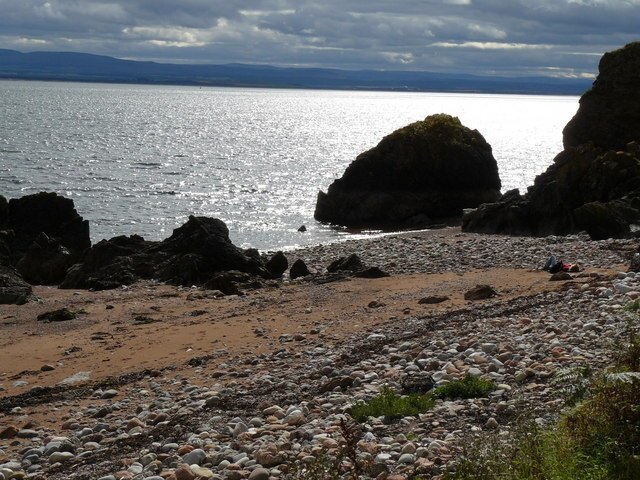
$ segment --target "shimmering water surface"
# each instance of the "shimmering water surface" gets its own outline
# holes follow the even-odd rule
[[[81,216],[90,220],[92,240],[136,233],[150,239],[164,239],[191,214],[217,217],[226,221],[235,244],[266,249],[326,242],[349,234],[315,222],[313,215],[317,190],[326,188],[358,154],[376,145],[382,137],[409,123],[442,112],[458,116],[465,125],[479,130],[493,147],[504,189],[526,188],[561,149],[562,129],[578,108],[578,97],[248,89],[0,81],[0,193],[11,199],[44,190],[72,197]],[[303,224],[307,226],[306,234],[296,231]]]

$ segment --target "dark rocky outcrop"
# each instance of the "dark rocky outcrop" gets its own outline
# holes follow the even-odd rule
[[[89,224],[79,216],[74,206],[73,200],[59,196],[55,193],[43,192],[8,201],[0,195],[0,265],[16,267],[24,279],[33,284],[57,284],[64,278],[67,269],[80,258],[84,250],[90,247]]]
[[[624,236],[630,233],[631,225],[640,223],[640,158],[638,144],[630,142],[625,151],[605,151],[590,144],[568,148],[559,154],[547,171],[537,177],[525,197],[514,191],[506,193],[499,202],[483,205],[463,217],[463,230],[486,233],[501,233],[521,235],[564,235],[585,230],[595,239]]]
[[[43,231],[36,238],[20,260],[18,262],[16,267],[18,271],[25,280],[31,284],[46,285],[51,285],[58,284],[65,278],[68,268],[72,266],[74,261],[74,257],[68,249],[63,246],[56,240],[48,237]]]
[[[600,73],[592,89],[583,95],[579,111],[564,131],[565,150],[558,154],[547,171],[537,177],[524,196],[515,191],[507,192],[498,202],[483,205],[463,217],[462,230],[476,232],[542,236],[547,235],[562,235],[586,231],[594,239],[616,238],[634,234],[640,225],[640,115],[640,43],[635,43],[605,55],[600,63]]]
[[[129,285],[141,278],[149,278],[154,270],[150,265],[151,260],[140,254],[146,249],[152,246],[154,242],[146,242],[143,237],[136,235],[131,236],[120,236],[107,240],[102,240],[87,250],[80,263],[73,265],[68,271],[60,286],[62,288],[84,288],[98,290],[104,290],[117,288],[123,285]]]
[[[355,272],[354,276],[360,278],[365,278],[372,279],[388,277],[391,275],[376,266],[372,266],[374,267],[369,267]]]
[[[335,260],[326,268],[329,273],[334,273],[342,271],[356,272],[365,269],[364,265],[361,260],[357,254],[352,254],[347,257],[341,257]]]
[[[463,209],[496,200],[499,196],[500,184],[497,166],[490,146],[478,131],[469,129],[461,124],[458,118],[442,114],[431,116],[400,129],[387,136],[374,148],[361,154],[347,168],[341,178],[334,181],[326,193],[319,191],[314,217],[320,221],[349,226],[362,227],[424,226],[434,219],[442,219],[461,215]]]
[[[5,228],[15,231],[15,237],[12,247],[12,253],[19,258],[31,245],[40,233],[44,233],[50,238],[54,239],[72,254],[78,256],[91,245],[89,234],[89,223],[80,216],[75,209],[73,200],[63,197],[51,192],[42,192],[26,196],[16,199],[11,199],[8,203],[8,216]]]
[[[640,42],[634,42],[618,50],[606,53],[601,59],[599,65],[599,74],[591,89],[581,97],[579,110],[563,131],[563,139],[565,148],[577,146],[584,143],[591,142],[596,146],[604,149],[621,150],[630,142],[640,140]]]
[[[160,242],[145,241],[141,236],[117,237],[107,240],[103,240],[87,251],[79,264],[73,266],[60,286],[64,288],[90,288],[98,290],[107,289],[129,284],[141,279],[156,279],[178,285],[202,285],[210,281],[216,273],[232,270],[268,279],[272,275],[264,268],[260,260],[248,256],[231,242],[228,229],[221,220],[204,217],[190,216],[188,221],[182,226],[176,229],[170,237]]]
[[[26,303],[32,292],[32,287],[22,279],[18,273],[13,268],[4,266],[0,266],[0,304],[14,304],[21,305]]]
[[[204,288],[208,290],[216,290],[221,292],[225,295],[241,295],[243,289],[256,289],[264,287],[264,283],[254,276],[247,273],[231,270],[233,271],[227,271],[215,273],[204,285]]]

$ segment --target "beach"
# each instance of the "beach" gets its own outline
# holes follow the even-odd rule
[[[438,230],[410,232],[322,245],[284,252],[291,263],[302,258],[313,274],[290,282],[287,278],[241,295],[221,296],[215,291],[143,281],[127,287],[99,292],[35,287],[36,302],[2,307],[0,352],[0,464],[12,463],[13,478],[141,478],[208,478],[221,479],[290,478],[324,454],[334,455],[344,449],[345,435],[339,423],[352,404],[373,398],[386,385],[401,392],[405,376],[428,375],[439,385],[470,375],[491,380],[497,387],[486,397],[470,399],[439,399],[430,411],[389,423],[373,417],[358,428],[357,454],[370,468],[362,478],[437,478],[487,431],[509,431],[522,415],[544,424],[553,420],[562,404],[562,389],[552,381],[555,372],[580,365],[598,370],[612,362],[614,343],[624,338],[630,321],[624,306],[640,295],[640,279],[627,272],[630,257],[639,247],[636,239],[593,241],[582,235],[536,238],[462,233],[457,226]],[[356,253],[365,265],[378,267],[390,276],[372,279],[326,274],[326,268],[334,259]],[[540,269],[551,253],[580,268],[566,280],[550,281],[550,274]],[[37,315],[65,307],[77,314],[74,320],[45,323]],[[465,300],[465,293],[477,285],[490,285],[498,295],[482,300]]]

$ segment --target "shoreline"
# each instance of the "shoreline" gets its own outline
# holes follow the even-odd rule
[[[40,301],[4,309],[0,325],[5,339],[0,345],[0,425],[33,431],[35,435],[0,441],[0,463],[21,459],[20,451],[63,435],[73,446],[73,457],[57,465],[46,457],[34,463],[44,479],[97,478],[139,468],[172,479],[190,449],[205,451],[199,465],[221,479],[248,478],[251,471],[266,465],[273,478],[282,478],[283,470],[339,440],[338,418],[355,400],[372,398],[385,384],[399,390],[402,376],[416,369],[445,381],[476,372],[500,385],[499,392],[484,399],[440,401],[429,412],[388,425],[374,419],[364,425],[372,461],[405,479],[411,469],[434,479],[458,457],[464,445],[488,428],[488,418],[498,421],[497,431],[508,431],[520,409],[530,409],[547,422],[559,407],[560,393],[550,379],[561,368],[587,364],[598,370],[612,358],[608,343],[622,336],[625,323],[624,303],[640,296],[640,277],[619,278],[639,244],[636,239],[592,241],[580,236],[532,238],[462,233],[456,226],[439,230],[406,232],[375,238],[319,245],[286,252],[290,262],[301,257],[311,269],[320,272],[334,259],[356,252],[366,266],[377,266],[392,276],[378,279],[347,278],[327,283],[308,279],[281,282],[280,286],[248,291],[246,296],[212,297],[205,290],[142,282],[123,289],[95,292],[36,287]],[[538,270],[551,252],[584,268],[571,282],[549,282],[549,274]],[[36,314],[64,306],[83,311],[76,320],[46,324],[35,320]],[[464,293],[480,282],[496,288],[498,297],[474,302],[464,300]],[[450,299],[438,305],[419,304],[419,299],[436,294]],[[285,421],[287,410],[303,412],[299,424]],[[155,454],[156,473],[143,463],[144,452]],[[301,434],[297,448],[281,442]],[[237,458],[237,462],[219,463],[219,458]],[[400,458],[413,450],[410,464]],[[173,438],[178,446],[164,450]],[[79,435],[90,428],[90,438]]]

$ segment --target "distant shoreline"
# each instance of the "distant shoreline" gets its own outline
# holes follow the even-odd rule
[[[424,71],[389,70],[346,70],[331,68],[281,67],[270,65],[240,64],[177,64],[124,60],[112,57],[76,52],[31,52],[25,53],[13,50],[0,49],[0,78],[17,80],[70,81],[92,83],[229,87],[242,88],[261,88],[366,91],[512,94],[547,95],[580,95],[591,86],[592,79],[535,76],[527,77],[489,76],[455,73],[440,73]]]
[[[306,90],[329,91],[362,92],[416,93],[432,93],[506,95],[550,96],[578,97],[584,92],[564,92],[521,90],[498,90],[492,91],[488,90],[424,89],[380,88],[362,87],[321,87],[289,85],[285,86],[270,85],[222,84],[206,84],[194,82],[164,82],[142,81],[136,82],[124,80],[89,79],[79,79],[44,77],[13,77],[0,75],[0,81],[19,81],[57,83],[101,84],[108,85],[131,85],[168,87],[170,86],[204,88],[235,88],[281,90]]]

